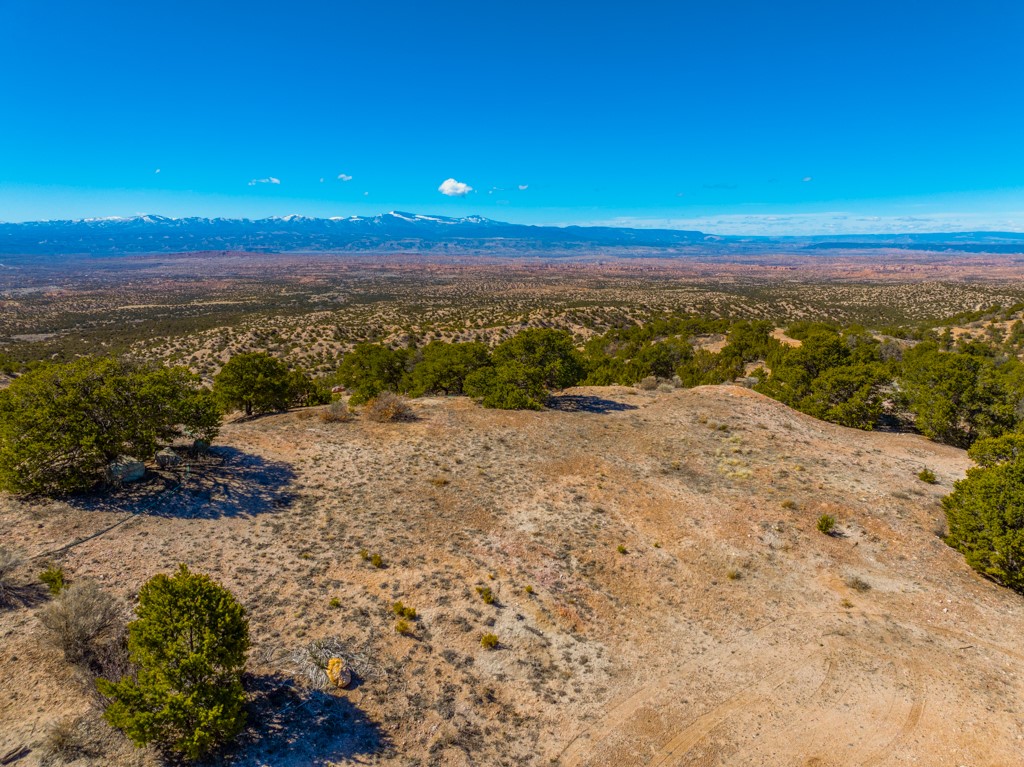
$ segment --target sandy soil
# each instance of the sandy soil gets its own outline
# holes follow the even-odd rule
[[[230,587],[251,612],[253,640],[249,682],[256,692],[251,733],[222,761],[240,765],[743,765],[917,765],[990,767],[1021,764],[1024,598],[977,577],[940,539],[942,513],[938,502],[970,464],[963,452],[915,436],[854,431],[819,422],[745,389],[725,386],[643,393],[620,387],[573,389],[549,412],[488,412],[463,399],[415,400],[416,422],[323,424],[312,409],[228,425],[211,460],[180,476],[160,475],[123,497],[42,504],[0,497],[0,522],[6,542],[37,558],[23,577],[53,558],[74,578],[96,578],[129,603],[142,581],[183,561]],[[17,764],[38,764],[47,730],[61,717],[91,712],[89,696],[64,673],[58,653],[40,643],[32,606],[0,612],[0,754],[21,745],[32,750]],[[317,638],[341,640],[359,681],[353,690],[330,694],[304,689],[288,654]],[[156,763],[157,757],[110,737],[83,764]],[[397,635],[390,607],[398,599],[420,612],[411,636]],[[839,521],[836,536],[818,533],[815,520],[826,512]],[[119,523],[55,557],[46,553]],[[360,557],[361,549],[384,557],[379,570]],[[929,486],[915,477],[925,466],[940,480]],[[499,636],[497,650],[481,647],[484,632]],[[485,605],[476,587],[490,587],[497,601]]]

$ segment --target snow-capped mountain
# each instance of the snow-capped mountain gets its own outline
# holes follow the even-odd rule
[[[188,252],[214,250],[287,252],[306,251],[417,251],[477,252],[568,251],[606,247],[639,246],[667,247],[699,243],[705,236],[698,232],[620,228],[531,226],[498,222],[477,215],[459,218],[394,211],[370,217],[355,216],[326,218],[313,218],[294,214],[253,220],[197,217],[171,218],[155,215],[141,215],[133,217],[15,223],[0,223],[0,254],[36,255],[66,253],[109,254],[159,252]]]
[[[657,249],[667,255],[691,253],[698,248],[705,252],[821,250],[860,248],[880,248],[1015,253],[1024,252],[1024,233],[972,232],[928,234],[893,234],[798,237],[745,237],[705,234],[698,231],[581,226],[532,226],[495,221],[477,215],[458,218],[393,211],[379,215],[315,218],[294,214],[257,219],[200,218],[171,218],[158,215],[140,215],[132,217],[14,223],[0,223],[0,255],[117,254],[213,251],[434,253],[496,255],[557,255],[606,252],[648,254]]]

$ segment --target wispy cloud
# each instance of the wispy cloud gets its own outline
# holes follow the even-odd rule
[[[253,179],[248,182],[248,186],[255,186],[258,184],[265,184],[280,185],[280,179],[273,177],[266,177],[268,178]]]
[[[518,190],[521,191],[526,191],[530,185],[526,184],[521,184],[519,185],[518,186]]]
[[[159,174],[161,173],[161,169],[160,168],[156,168],[158,169],[155,169],[154,174]]]
[[[340,173],[337,177],[338,180],[345,182],[351,181],[353,178],[352,176],[344,173]]]
[[[448,178],[438,187],[438,191],[447,196],[454,197],[459,197],[464,196],[473,191],[473,188],[467,184],[458,181],[453,178]]]
[[[755,214],[728,214],[691,217],[660,217],[624,216],[602,220],[571,222],[586,225],[697,230],[714,234],[759,236],[924,233],[935,233],[965,231],[1024,231],[1024,211],[997,213],[962,213],[948,212],[911,216],[884,216],[835,211],[834,212]]]
[[[802,182],[809,182],[813,181],[813,177],[810,176],[806,176],[802,178]]]

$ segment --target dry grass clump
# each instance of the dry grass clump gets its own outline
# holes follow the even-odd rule
[[[652,391],[658,388],[659,380],[654,376],[647,376],[637,383],[637,388],[646,391]]]
[[[39,610],[38,617],[46,638],[52,646],[62,651],[67,662],[89,668],[106,665],[123,631],[124,626],[120,607],[112,596],[93,581],[81,581],[66,588],[52,601]]]
[[[99,757],[103,754],[104,725],[96,720],[83,716],[62,718],[51,726],[44,736],[40,751],[40,764],[45,766],[66,764],[83,758],[87,759]]]
[[[320,412],[320,420],[326,423],[341,423],[353,420],[353,414],[349,409],[346,403],[340,401],[336,401]]]
[[[366,404],[364,412],[367,418],[372,421],[382,423],[414,420],[414,414],[405,397],[389,392],[383,392]]]

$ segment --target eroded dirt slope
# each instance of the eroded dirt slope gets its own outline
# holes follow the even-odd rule
[[[323,424],[314,409],[227,426],[210,465],[192,467],[175,490],[171,474],[115,501],[38,504],[0,498],[4,540],[33,557],[127,520],[56,557],[72,578],[97,578],[128,602],[145,579],[182,561],[230,586],[252,613],[251,684],[263,692],[253,711],[259,725],[227,759],[233,764],[644,765],[1009,765],[1021,763],[1024,599],[977,577],[939,538],[942,515],[938,500],[969,465],[965,453],[912,436],[861,432],[821,423],[745,389],[727,386],[648,394],[622,388],[576,389],[542,414],[485,411],[462,399],[415,400],[417,422]],[[21,744],[33,749],[21,763],[36,763],[47,728],[60,718],[89,710],[89,698],[61,672],[59,655],[39,643],[33,610],[27,607],[0,613],[0,753]],[[287,656],[310,640],[327,636],[343,641],[360,683],[339,697],[303,692]],[[156,761],[114,738],[92,764]],[[394,633],[396,599],[420,612],[410,637]],[[818,533],[815,520],[826,512],[838,520],[838,535]],[[937,473],[937,486],[916,479],[924,466]],[[480,647],[484,632],[500,638],[496,651]],[[361,549],[384,558],[379,570],[360,557]],[[486,605],[476,587],[492,589],[496,602]]]

